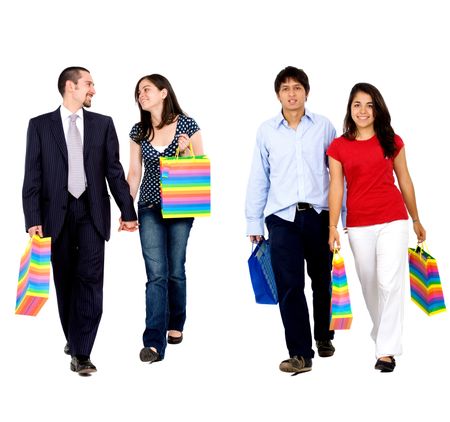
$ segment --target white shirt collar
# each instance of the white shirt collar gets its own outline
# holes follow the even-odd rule
[[[62,104],[60,108],[61,116],[62,120],[68,119],[73,113],[69,110],[63,105]],[[83,110],[81,107],[76,113],[81,120],[83,119]]]

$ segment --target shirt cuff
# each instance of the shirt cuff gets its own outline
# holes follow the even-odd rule
[[[264,222],[265,221],[262,220],[258,221],[247,221],[247,235],[257,235],[264,236]]]

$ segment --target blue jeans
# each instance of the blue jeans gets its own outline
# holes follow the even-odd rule
[[[183,331],[186,315],[186,283],[185,268],[186,250],[188,239],[193,222],[193,218],[185,218],[163,219],[160,206],[144,202],[138,204],[139,229],[142,251],[145,263],[147,276],[146,291],[146,326],[143,336],[144,347],[154,347],[163,359],[166,346],[166,334],[168,330],[174,330]]]

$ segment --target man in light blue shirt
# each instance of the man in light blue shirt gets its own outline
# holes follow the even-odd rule
[[[288,66],[278,74],[275,81],[275,91],[283,110],[275,117],[263,123],[258,129],[256,144],[247,192],[246,205],[247,233],[253,243],[264,239],[264,221],[268,227],[271,259],[277,285],[280,312],[285,330],[285,336],[290,358],[280,363],[280,371],[296,373],[310,371],[314,354],[308,308],[304,292],[305,282],[304,260],[312,283],[313,301],[314,337],[319,356],[324,357],[332,356],[335,350],[331,342],[335,333],[329,330],[330,314],[331,255],[328,244],[329,225],[328,200],[329,178],[326,150],[336,135],[334,127],[327,118],[310,112],[304,107],[310,90],[308,78],[303,70]]]

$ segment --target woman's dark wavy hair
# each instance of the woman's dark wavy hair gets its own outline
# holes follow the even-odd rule
[[[173,89],[169,81],[163,76],[159,74],[154,74],[150,75],[147,75],[140,78],[135,87],[135,99],[140,111],[140,122],[143,129],[139,138],[138,141],[139,142],[148,137],[149,141],[153,140],[154,130],[151,118],[151,112],[143,110],[139,102],[139,85],[143,80],[147,80],[154,84],[159,90],[167,89],[167,95],[164,100],[163,105],[162,118],[160,124],[155,128],[159,129],[174,122],[179,114],[186,115],[181,108],[179,104]]]
[[[371,96],[373,105],[374,125],[375,133],[383,150],[385,157],[392,158],[396,151],[394,140],[395,133],[391,125],[391,116],[384,100],[378,89],[374,86],[368,83],[357,83],[351,90],[348,102],[346,115],[344,121],[343,132],[344,132],[343,136],[348,139],[352,140],[356,139],[357,131],[356,125],[351,116],[351,108],[354,98],[358,92],[363,92]]]

